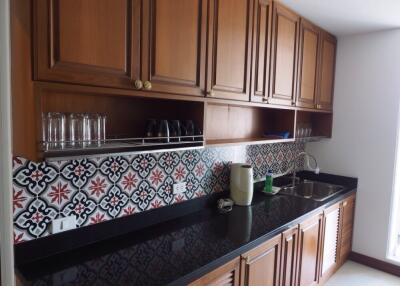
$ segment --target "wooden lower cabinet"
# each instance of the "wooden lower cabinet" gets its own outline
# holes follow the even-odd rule
[[[305,286],[314,285],[318,284],[319,276],[319,270],[322,232],[323,215],[322,213],[314,216],[302,223],[300,223],[299,230],[299,249],[298,256],[299,254],[298,273],[298,279],[299,286]]]
[[[338,268],[340,265],[340,232],[341,220],[342,204],[340,202],[328,208],[324,212],[323,238],[321,258],[320,279],[320,284],[326,282]]]
[[[280,234],[257,247],[242,255],[241,262],[241,276],[242,286],[279,286],[280,270],[281,237]]]
[[[281,264],[281,286],[296,286],[297,268],[298,247],[299,237],[299,227],[297,226],[285,231],[282,235],[282,241]]]
[[[240,279],[239,281],[240,274],[240,257],[237,257],[224,265],[209,273],[195,281],[189,284],[189,286],[229,286],[240,286]]]
[[[354,220],[355,202],[356,196],[352,195],[343,201],[341,207],[342,212],[341,213],[341,228],[340,251],[340,264],[343,264],[347,260],[352,248],[353,226]]]
[[[237,258],[195,281],[189,286],[210,285],[263,286],[299,286],[322,285],[331,277],[346,260],[351,250],[351,244],[354,215],[355,195],[351,195],[302,222],[243,254]]]

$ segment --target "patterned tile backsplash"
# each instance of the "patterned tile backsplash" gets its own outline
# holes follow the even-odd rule
[[[284,172],[298,153],[304,150],[304,143],[283,143],[258,145],[211,148],[109,157],[104,157],[66,161],[36,163],[17,156],[13,161],[13,180],[14,242],[18,243],[50,235],[50,223],[56,218],[75,215],[79,227],[90,225],[152,209],[170,205],[203,196],[213,192],[218,192],[229,189],[230,162],[247,162],[253,166],[255,180],[264,177],[269,168],[275,173]],[[177,182],[186,182],[187,190],[184,194],[174,195],[172,191],[172,185]],[[298,160],[297,167],[302,169],[302,160]]]

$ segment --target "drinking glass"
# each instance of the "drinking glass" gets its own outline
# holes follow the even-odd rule
[[[78,146],[83,145],[84,135],[84,119],[83,121],[84,115],[82,114],[70,113],[68,116],[68,135],[67,140],[71,146]]]
[[[186,134],[184,135],[189,136],[194,136],[195,134],[195,129],[194,122],[191,120],[186,120],[185,123]],[[194,139],[194,137],[190,137],[186,139],[189,141],[193,141]]]
[[[65,141],[66,137],[65,130],[66,122],[66,118],[65,114],[57,112],[53,112],[49,113],[47,118],[48,122],[48,127],[47,140],[52,148],[64,148],[65,146]]]
[[[181,130],[181,125],[179,120],[171,120],[170,125],[170,136],[173,137],[177,137],[173,139],[175,140],[173,141],[179,142],[180,140],[180,136],[182,135]]]
[[[170,135],[168,121],[166,120],[160,120],[159,123],[157,135],[157,137],[166,137],[162,139],[162,142],[166,142],[167,144],[169,141],[169,137]]]
[[[89,145],[101,145],[102,134],[102,119],[101,115],[97,114],[88,114],[87,131],[87,140]]]
[[[146,130],[145,128],[146,137],[156,137],[157,133],[156,131],[157,129],[157,121],[154,119],[148,119],[146,123]]]
[[[100,130],[99,132],[100,136],[100,140],[103,142],[101,143],[105,143],[106,137],[106,128],[107,120],[107,116],[103,114],[101,114],[100,117]]]

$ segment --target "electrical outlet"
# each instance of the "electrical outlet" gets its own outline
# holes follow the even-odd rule
[[[74,229],[76,228],[76,224],[77,224],[75,216],[67,216],[69,217],[64,217],[53,220],[52,225],[52,233],[54,234],[69,230]]]
[[[173,194],[180,194],[186,192],[186,182],[180,182],[182,183],[177,183],[173,185]]]

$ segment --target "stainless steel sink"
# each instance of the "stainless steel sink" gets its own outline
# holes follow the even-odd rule
[[[323,201],[345,190],[343,186],[320,182],[314,181],[305,180],[293,186],[290,185],[282,187],[280,194],[295,196],[305,198],[312,199],[316,201]]]

